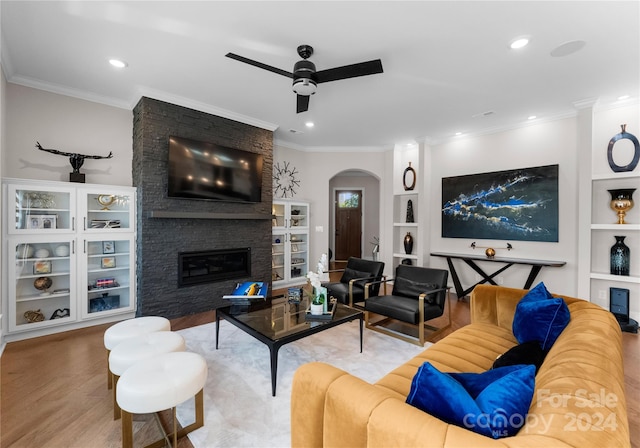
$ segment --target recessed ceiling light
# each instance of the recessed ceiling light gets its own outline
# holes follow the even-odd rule
[[[617,100],[625,100],[630,98],[630,96],[628,95],[622,95],[617,98]]]
[[[531,120],[535,119],[538,117],[535,115],[531,115],[526,119]]]
[[[513,49],[519,49],[525,47],[529,42],[529,38],[527,37],[519,37],[515,39],[510,43],[510,48]]]
[[[462,132],[457,132],[456,131],[455,136],[458,136],[462,135]]]
[[[311,128],[314,127],[314,123],[312,122],[306,122],[305,125],[307,128]]]
[[[109,62],[113,67],[120,68],[125,68],[129,65],[124,61],[116,59],[110,59]]]

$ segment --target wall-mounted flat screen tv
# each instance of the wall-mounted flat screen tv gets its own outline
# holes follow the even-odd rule
[[[174,198],[183,198],[238,202],[261,202],[263,161],[263,155],[181,137],[169,136],[169,159],[168,196]]]

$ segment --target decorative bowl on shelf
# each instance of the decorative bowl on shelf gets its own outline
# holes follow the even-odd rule
[[[39,308],[38,310],[31,310],[24,312],[24,316],[28,323],[40,322],[44,320],[44,316],[42,312],[41,312]]]
[[[19,259],[31,258],[34,254],[34,247],[28,244],[21,244],[17,246],[16,251],[16,258]]]
[[[38,290],[42,291],[45,293],[51,287],[53,283],[51,278],[49,277],[39,277],[34,280],[34,287]]]

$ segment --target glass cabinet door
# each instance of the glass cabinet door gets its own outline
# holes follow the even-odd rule
[[[284,203],[272,203],[272,228],[286,228],[286,207]]]
[[[135,291],[134,277],[135,267],[133,261],[134,242],[132,237],[104,236],[84,239],[83,243],[84,263],[84,287],[86,291],[86,298],[83,302],[82,307],[83,317],[97,317],[128,309],[134,309],[133,299]]]
[[[27,239],[15,238],[10,239],[8,245],[10,263],[15,266],[8,266],[10,286],[9,290],[10,330],[28,329],[68,322],[76,319],[75,298],[75,265],[73,253],[75,249],[74,240],[70,238],[50,239],[32,237]]]
[[[281,281],[285,279],[285,264],[286,256],[285,249],[286,251],[285,241],[287,234],[283,231],[281,232],[274,232],[272,235],[272,281]]]
[[[135,226],[133,208],[135,201],[134,193],[127,190],[120,190],[115,186],[111,191],[103,190],[82,189],[82,197],[80,201],[81,213],[83,218],[82,229],[91,233],[98,232],[130,232]]]
[[[305,233],[298,233],[292,232],[289,234],[290,250],[290,279],[298,279],[304,281],[309,270],[308,261],[308,235]]]
[[[290,203],[290,218],[289,227],[293,230],[297,229],[308,228],[309,223],[308,208],[309,208],[307,204],[297,203]]]
[[[72,189],[54,188],[23,187],[19,185],[9,184],[8,189],[8,209],[12,211],[8,218],[8,234],[38,234],[42,232],[53,233],[69,232],[75,230],[75,215],[74,211],[75,201],[75,194]]]

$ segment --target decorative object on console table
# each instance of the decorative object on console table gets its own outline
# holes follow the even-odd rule
[[[411,199],[410,198],[407,202],[406,221],[406,223],[414,223],[413,203]]]
[[[615,236],[616,242],[611,248],[610,253],[610,274],[629,276],[630,270],[630,249],[624,242],[625,236]]]
[[[513,249],[513,245],[511,243],[507,243],[505,248],[495,248],[491,247],[483,246],[478,246],[475,241],[473,242],[472,242],[470,246],[472,249],[481,248],[485,248],[485,255],[489,258],[493,258],[496,254],[496,249],[506,249],[509,251]]]
[[[70,182],[85,183],[85,174],[79,172],[79,169],[83,166],[85,158],[95,159],[99,159],[112,158],[113,156],[112,151],[106,156],[95,156],[64,152],[58,150],[52,149],[47,149],[42,147],[38,141],[36,147],[40,150],[52,153],[58,155],[68,156],[71,165],[74,171],[70,175]]]
[[[410,191],[415,188],[416,180],[416,172],[412,166],[410,161],[409,166],[404,170],[403,177],[403,186],[406,191]]]
[[[615,172],[626,172],[634,170],[640,160],[640,145],[638,139],[633,135],[626,132],[626,124],[622,124],[620,133],[613,136],[609,142],[607,152],[607,157],[610,168]],[[632,160],[628,165],[620,166],[616,164],[613,158],[613,149],[616,142],[623,139],[628,139],[634,144],[634,154]]]
[[[411,254],[413,249],[413,238],[410,232],[406,232],[408,233],[405,235],[403,243],[404,243],[404,249],[406,254]]]
[[[637,189],[631,188],[629,189],[616,189],[608,190],[611,196],[610,207],[617,213],[618,219],[617,224],[626,224],[625,219],[626,212],[632,208],[634,204],[632,196],[634,191]]]

